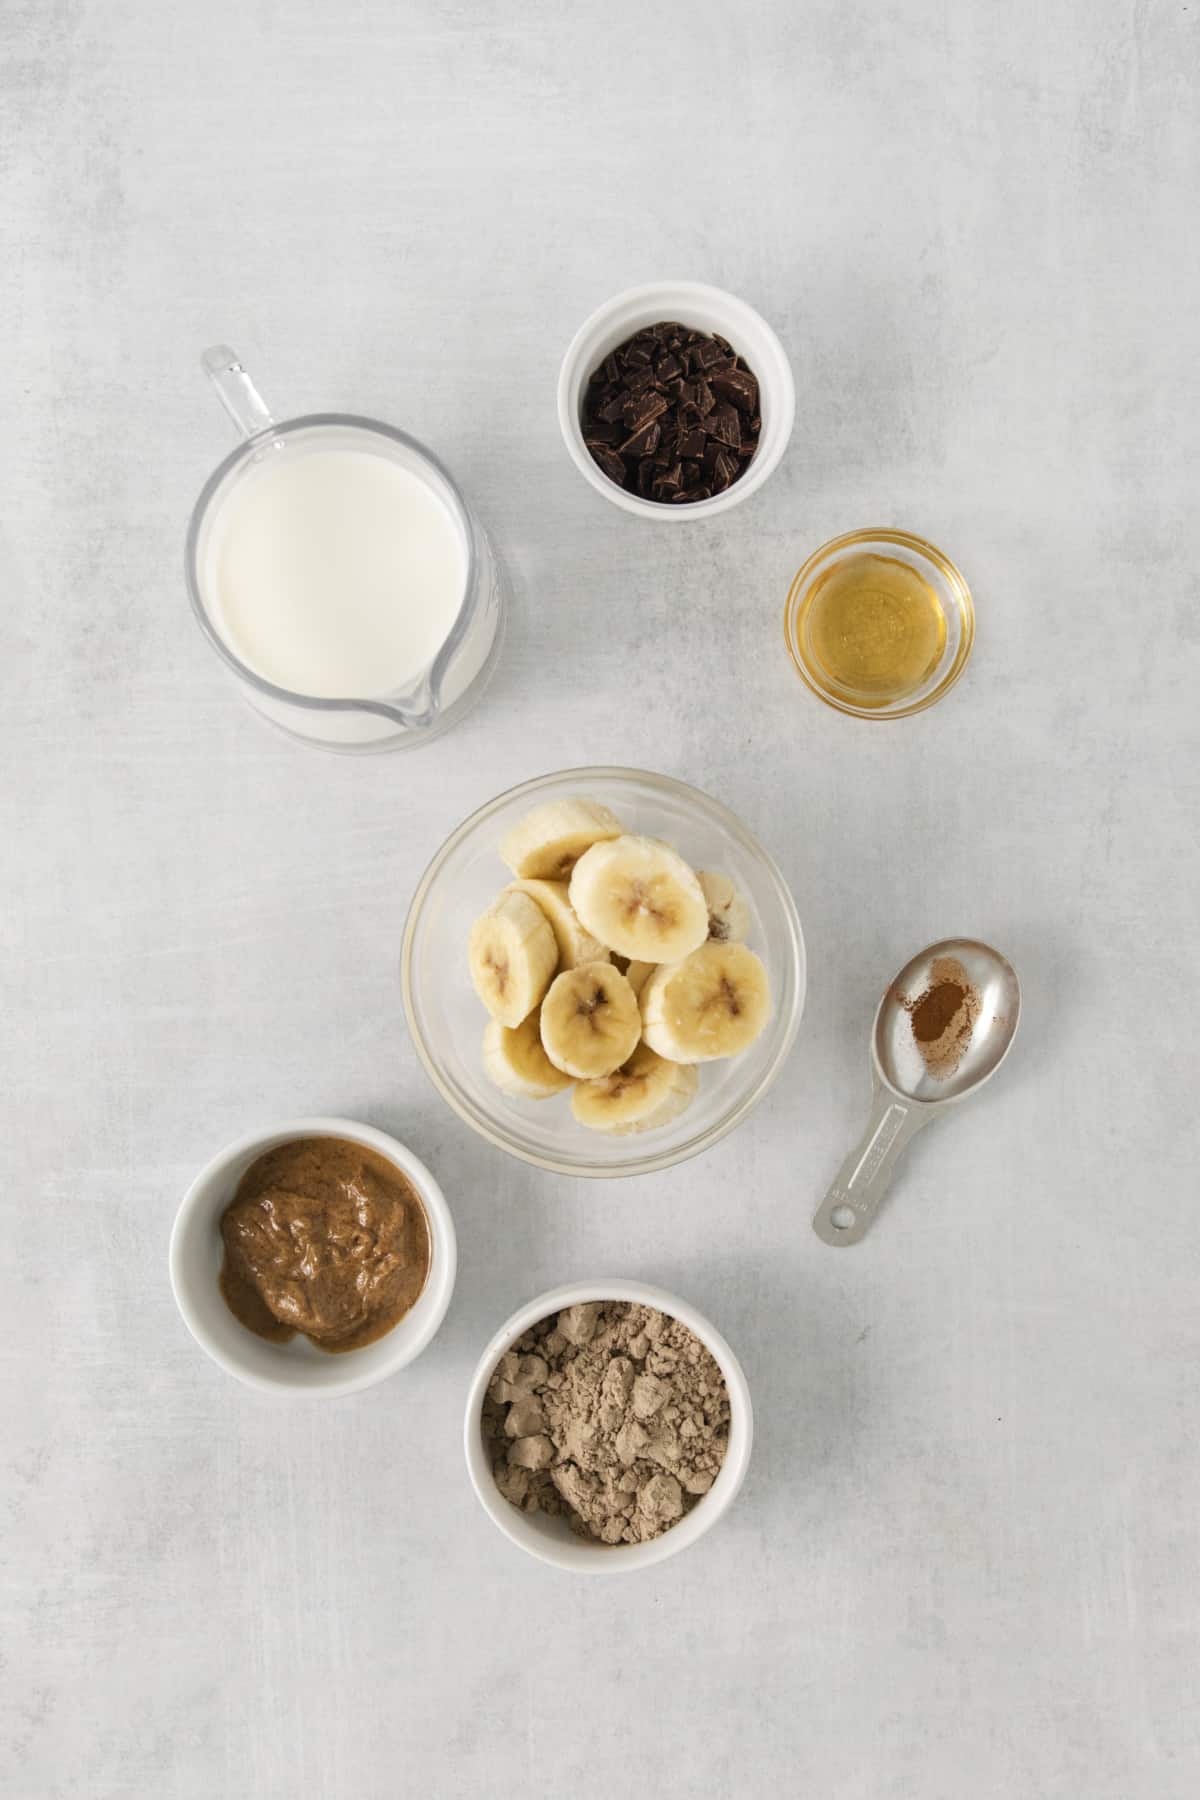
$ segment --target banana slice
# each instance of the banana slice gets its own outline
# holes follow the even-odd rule
[[[748,904],[728,876],[719,872],[699,872],[697,877],[709,908],[709,938],[721,941],[744,941],[749,934],[751,926],[751,916]]]
[[[643,961],[629,961],[624,973],[635,994],[639,996],[648,979],[658,965],[654,963]]]
[[[588,1080],[611,1074],[630,1057],[641,1035],[641,1020],[637,999],[627,980],[608,962],[595,961],[560,973],[551,985],[541,1010],[541,1039],[547,1055],[554,1066],[577,1079]]]
[[[661,1056],[676,1062],[694,1063],[736,1055],[748,1048],[765,1026],[772,1008],[766,972],[761,960],[743,944],[708,941],[682,961],[656,970],[642,990],[641,1001],[645,1042]]]
[[[610,809],[600,803],[581,798],[546,803],[521,819],[507,834],[500,845],[501,858],[516,876],[523,878],[563,880],[570,874],[578,860],[588,848],[599,841],[618,837],[624,828]]]
[[[505,893],[475,922],[470,933],[468,959],[473,985],[486,1008],[501,1025],[512,1029],[521,1023],[542,999],[557,966],[558,952],[552,928],[533,900],[521,893]]]
[[[517,1027],[509,1029],[493,1018],[486,1024],[483,1040],[483,1059],[486,1072],[498,1088],[511,1096],[535,1100],[550,1098],[571,1085],[571,1078],[561,1072],[549,1061],[541,1042],[538,1016],[535,1010]]]
[[[670,963],[680,960],[705,941],[708,931],[708,905],[694,872],[675,851],[654,839],[628,835],[595,844],[581,857],[571,877],[569,892],[571,903],[585,928],[612,950],[635,960]]]
[[[689,1106],[697,1090],[699,1078],[696,1068],[665,1060],[643,1043],[639,1045],[625,1065],[606,1077],[577,1084],[570,1102],[575,1119],[589,1128],[615,1134],[633,1134],[653,1129],[679,1116]]]
[[[567,882],[541,879],[521,879],[511,883],[505,892],[522,892],[532,899],[549,922],[557,943],[559,968],[567,969],[586,962],[607,960],[607,948],[582,927],[569,901]]]

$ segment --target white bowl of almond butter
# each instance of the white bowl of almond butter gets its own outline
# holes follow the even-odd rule
[[[586,1576],[624,1573],[662,1561],[695,1543],[727,1512],[739,1491],[750,1460],[754,1419],[747,1380],[731,1348],[712,1324],[685,1301],[660,1289],[630,1280],[614,1279],[572,1284],[544,1293],[515,1312],[492,1338],[478,1363],[467,1399],[463,1440],[470,1479],[485,1512],[510,1541],[542,1561]]]
[[[542,1168],[577,1176],[624,1176],[667,1167],[709,1147],[746,1117],[781,1070],[798,1028],[805,993],[805,954],[799,919],[782,873],[744,823],[717,800],[669,777],[632,769],[584,768],[541,777],[488,802],[451,835],[424,876],[412,901],[402,949],[403,996],[412,1039],[435,1085],[455,1111],[491,1143]]]

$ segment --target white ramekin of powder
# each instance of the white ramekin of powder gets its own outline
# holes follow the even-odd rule
[[[616,1574],[657,1563],[697,1542],[731,1506],[748,1468],[753,1434],[752,1406],[746,1378],[729,1344],[706,1318],[679,1297],[640,1282],[615,1279],[577,1283],[541,1294],[511,1316],[490,1341],[479,1360],[467,1399],[464,1434],[467,1469],[482,1507],[507,1538],[542,1561],[582,1574]],[[685,1330],[671,1329],[671,1344],[677,1359],[681,1342],[689,1332],[717,1366],[718,1403],[703,1410],[722,1423],[717,1455],[682,1457],[682,1468],[629,1453],[630,1486],[640,1482],[630,1535],[639,1536],[647,1508],[663,1507],[663,1516],[642,1541],[601,1542],[569,1504],[573,1483],[582,1479],[572,1456],[565,1395],[590,1359],[595,1378],[595,1345],[616,1365],[603,1391],[614,1407],[613,1430],[623,1446],[657,1436],[655,1406],[661,1400],[676,1420],[676,1433],[695,1431],[698,1412],[688,1419],[689,1401],[668,1373],[673,1353],[660,1356],[634,1339],[631,1354],[627,1331],[610,1344],[614,1315],[627,1308],[644,1308]],[[548,1357],[513,1348],[557,1315],[561,1326],[548,1336],[549,1376],[563,1375],[563,1387],[546,1379]],[[552,1513],[538,1503],[556,1472],[567,1504]],[[519,1446],[511,1469],[501,1449],[507,1422],[509,1443]],[[564,1360],[556,1364],[553,1353],[567,1335]],[[530,1368],[539,1393],[524,1394]],[[695,1379],[689,1402],[695,1408]]]

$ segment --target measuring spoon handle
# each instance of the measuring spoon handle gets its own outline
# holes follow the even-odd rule
[[[834,1247],[846,1247],[860,1242],[872,1222],[889,1185],[900,1153],[912,1136],[928,1122],[929,1111],[900,1100],[877,1084],[869,1122],[857,1145],[846,1158],[813,1220],[813,1229],[823,1242]]]

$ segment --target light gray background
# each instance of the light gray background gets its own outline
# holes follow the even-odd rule
[[[1166,3],[551,5],[3,0],[0,520],[6,970],[2,1716],[4,1791],[16,1796],[773,1795],[879,1800],[1184,1800],[1200,1788],[1200,1388],[1195,1131],[1198,457],[1200,446],[1200,8]],[[753,1120],[700,1162],[632,1184],[572,1185],[501,1158],[445,1111],[406,1042],[395,968],[408,895],[448,828],[499,789],[542,771],[599,759],[664,770],[713,791],[759,831],[792,882],[811,946],[810,1000],[792,1062]],[[507,653],[484,705],[428,753],[344,761],[276,737],[232,693],[187,613],[180,550],[191,500],[231,437],[196,363],[212,340],[235,344],[279,412],[343,406],[403,423],[450,461],[508,558],[515,594]],[[759,1415],[754,1467],[734,1513],[700,1548],[637,1580],[583,1585],[532,1563],[502,1541],[469,1492],[458,1442],[463,1388],[484,1340],[512,1307],[551,1283],[608,1271],[661,1281],[712,1314],[745,1360]],[[355,1400],[278,1410],[223,1377],[185,1335],[165,1280],[168,1226],[192,1171],[235,1133],[304,1111],[347,1112],[398,1132],[438,1171],[461,1231],[460,1285],[444,1330],[418,1366]],[[659,530],[604,506],[565,459],[552,410],[558,357],[582,316],[619,287],[663,274],[708,279],[745,295],[779,328],[797,371],[797,432],[765,492],[715,526]],[[882,982],[922,942],[961,930],[1001,944],[1024,980],[1019,1050],[987,1096],[913,1145],[888,1214],[860,1252],[822,1249],[807,1220],[865,1112],[867,1026]],[[791,573],[826,536],[876,522],[924,531],[959,560],[979,605],[975,660],[945,705],[896,727],[850,722],[812,700],[784,657],[779,618]]]

